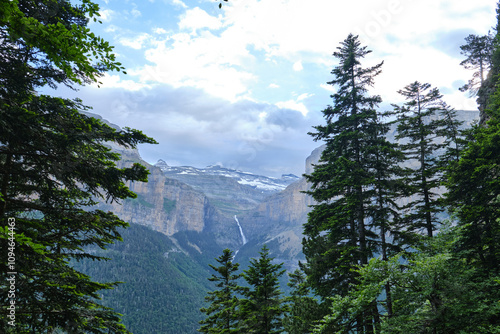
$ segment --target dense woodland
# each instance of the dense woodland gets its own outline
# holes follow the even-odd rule
[[[325,124],[316,126],[312,138],[327,145],[320,162],[306,179],[313,185],[309,194],[317,201],[304,228],[303,252],[307,258],[289,278],[290,296],[284,296],[278,282],[285,274],[281,264],[274,263],[267,247],[241,271],[231,251],[226,249],[213,263],[207,285],[198,283],[199,292],[207,292],[198,330],[207,333],[500,333],[500,182],[498,177],[500,161],[500,3],[494,35],[468,35],[462,48],[463,66],[470,69],[473,77],[462,89],[477,97],[481,116],[479,124],[462,131],[453,108],[445,104],[437,87],[408,79],[408,84],[399,91],[406,102],[382,113],[378,108],[382,98],[368,94],[384,64],[364,68],[363,61],[371,52],[355,35],[348,35],[333,54],[339,64],[332,70],[333,104],[324,109]],[[73,266],[74,261],[100,260],[120,247],[100,252],[122,238],[121,232],[128,224],[111,213],[93,209],[97,201],[118,201],[137,197],[125,185],[125,181],[147,181],[147,169],[137,164],[120,170],[114,163],[120,158],[103,143],[111,141],[133,149],[140,143],[156,143],[136,129],[117,130],[80,112],[89,109],[81,101],[63,99],[37,93],[42,87],[75,86],[96,81],[106,71],[123,71],[109,45],[86,28],[89,20],[97,20],[98,5],[86,0],[75,6],[68,1],[1,1],[0,6],[0,304],[0,327],[8,333],[129,333],[118,312],[101,304],[100,298],[117,283],[101,283]],[[186,272],[177,272],[158,254],[170,251],[167,243],[149,260],[154,266],[143,269],[151,272],[164,268],[168,275],[186,279]],[[386,140],[388,127],[396,125],[399,145]],[[169,257],[182,263],[175,268],[187,268],[193,264],[174,252]],[[131,284],[122,291],[132,297]],[[179,326],[186,320],[176,313]],[[8,310],[15,301],[15,315]]]

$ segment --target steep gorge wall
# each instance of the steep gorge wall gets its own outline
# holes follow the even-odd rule
[[[218,243],[222,245],[231,245],[239,241],[239,232],[233,220],[221,214],[210,202],[204,194],[179,181],[165,177],[160,169],[150,165],[142,160],[137,150],[132,150],[112,145],[113,150],[119,153],[122,158],[117,164],[119,168],[127,167],[134,163],[140,163],[149,169],[148,182],[128,182],[127,186],[138,195],[136,199],[128,199],[119,204],[102,203],[97,207],[102,210],[111,211],[125,221],[147,226],[156,231],[163,233],[168,236],[172,236],[178,232],[191,231],[210,234],[216,237]]]

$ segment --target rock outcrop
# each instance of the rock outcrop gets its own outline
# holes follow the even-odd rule
[[[112,144],[112,149],[121,155],[121,159],[117,164],[119,168],[129,167],[134,163],[142,163],[149,171],[148,182],[130,182],[126,185],[137,194],[137,198],[125,200],[121,203],[101,203],[96,207],[102,210],[114,212],[117,216],[126,221],[143,225],[169,236],[173,236],[177,233],[186,231],[204,233],[208,237],[216,239],[217,243],[223,246],[237,246],[239,242],[239,231],[233,219],[222,214],[217,208],[213,206],[205,195],[186,184],[176,180],[165,177],[164,173],[158,168],[142,160],[137,150],[128,149]]]

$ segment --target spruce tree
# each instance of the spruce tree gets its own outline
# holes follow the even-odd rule
[[[237,273],[239,267],[239,263],[233,263],[233,252],[228,249],[224,249],[223,254],[215,260],[221,265],[219,266],[209,265],[216,273],[209,278],[209,281],[214,282],[217,290],[208,293],[208,296],[205,297],[206,302],[211,304],[207,307],[201,308],[200,311],[207,314],[207,318],[199,322],[203,325],[197,331],[204,333],[215,333],[226,334],[239,332],[238,326],[239,316],[239,300],[238,295],[243,292],[243,288],[238,285],[237,281],[242,275]]]
[[[442,96],[437,88],[432,88],[429,83],[422,84],[417,81],[408,85],[398,92],[407,100],[402,106],[394,105],[398,125],[396,138],[403,141],[401,147],[406,159],[412,163],[412,171],[407,181],[410,188],[409,195],[411,199],[406,206],[408,212],[403,229],[410,233],[406,236],[410,237],[416,233],[424,233],[431,238],[440,221],[437,214],[443,211],[442,199],[438,191],[443,178],[442,161],[443,152],[455,144],[449,141],[458,140],[448,137],[456,132],[457,123],[453,119],[453,114],[449,107],[442,101]],[[438,112],[444,113],[450,117],[440,118]]]
[[[270,256],[268,247],[264,245],[261,250],[259,259],[251,259],[249,268],[243,272],[243,277],[250,287],[244,293],[245,298],[241,300],[242,333],[268,334],[279,333],[283,333],[282,322],[282,318],[286,308],[279,284],[279,278],[284,274],[283,263],[279,264],[272,264],[273,258]]]

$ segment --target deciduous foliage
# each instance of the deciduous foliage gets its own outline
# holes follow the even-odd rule
[[[72,5],[70,1],[60,0],[38,0],[34,1],[23,0],[3,1],[0,5],[0,24],[2,36],[2,46],[10,44],[21,48],[25,55],[37,59],[37,69],[43,63],[60,74],[59,79],[78,84],[89,82],[96,82],[103,71],[112,70],[123,70],[121,64],[115,60],[112,47],[109,43],[93,33],[87,26],[88,18],[97,21],[99,16],[99,5],[89,0],[84,0],[78,5]]]
[[[0,210],[1,230],[1,318],[2,328],[10,329],[6,323],[6,307],[12,300],[6,296],[6,273],[14,269],[7,270],[7,246],[8,218],[16,218],[15,237],[16,306],[15,333],[50,332],[58,328],[87,333],[126,332],[116,313],[99,305],[96,301],[98,290],[111,288],[114,284],[93,282],[89,277],[78,272],[68,264],[71,259],[103,259],[86,251],[84,246],[93,245],[101,247],[121,239],[117,229],[127,224],[111,213],[92,209],[98,200],[117,201],[136,195],[125,186],[125,181],[146,181],[148,173],[144,167],[137,165],[121,169],[114,166],[119,157],[106,146],[107,141],[133,148],[140,143],[154,143],[154,140],[136,130],[128,129],[118,131],[100,121],[82,114],[88,109],[78,100],[73,101],[36,94],[37,89],[46,85],[56,86],[61,83],[72,85],[96,80],[102,71],[119,68],[108,44],[95,36],[86,28],[87,16],[95,16],[99,7],[88,0],[76,7],[67,1],[41,1],[7,1],[0,5]]]
[[[456,252],[455,246],[460,237],[459,228],[446,228],[436,237],[427,239],[422,243],[415,246],[414,252],[404,254],[405,261],[400,253],[386,261],[376,258],[372,259],[368,265],[358,269],[360,277],[359,284],[344,297],[337,296],[332,299],[331,311],[315,329],[314,333],[345,333],[354,326],[357,316],[370,306],[373,297],[380,299],[381,320],[380,333],[498,333],[497,316],[500,310],[497,298],[498,283],[492,278],[478,278],[476,270],[468,265]],[[392,313],[389,313],[387,300],[382,292],[386,285],[391,285]],[[492,292],[496,297],[488,296]]]

